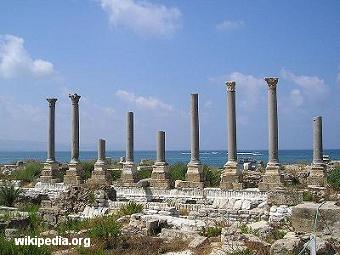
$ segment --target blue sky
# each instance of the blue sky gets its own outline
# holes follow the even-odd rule
[[[57,150],[68,150],[70,142],[70,121],[71,105],[67,93],[76,92],[82,96],[80,101],[81,127],[81,149],[95,150],[97,138],[106,138],[108,149],[121,150],[125,148],[125,125],[126,111],[135,111],[135,149],[154,150],[157,130],[166,130],[168,149],[190,149],[189,123],[190,94],[198,91],[200,106],[201,149],[226,149],[226,100],[224,82],[228,80],[236,80],[238,148],[243,149],[267,149],[267,88],[263,78],[267,76],[276,76],[280,78],[278,86],[280,149],[309,149],[312,145],[312,117],[318,115],[323,115],[324,148],[340,148],[340,50],[340,1],[198,1],[114,0],[24,1],[3,1],[0,5],[0,119],[0,140],[22,140],[45,142],[47,135],[47,97],[58,97],[56,112],[56,132]]]

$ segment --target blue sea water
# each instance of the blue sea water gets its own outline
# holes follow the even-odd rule
[[[31,159],[44,161],[46,158],[46,152],[38,151],[40,152],[29,151],[23,152],[0,152],[0,164],[15,162],[19,160],[26,160]],[[304,162],[309,163],[312,159],[312,150],[281,150],[279,153],[279,158],[281,163],[295,163]],[[219,167],[221,167],[225,164],[227,156],[227,151],[218,150],[214,151],[200,151],[200,158],[203,164]],[[166,161],[171,164],[178,162],[188,163],[190,159],[190,152],[185,150],[181,151],[166,151]],[[268,151],[264,150],[246,150],[238,152],[238,158],[248,158],[248,157],[266,162],[268,158]],[[142,159],[156,159],[156,151],[135,151],[134,158],[135,156],[135,162],[139,162]],[[97,158],[97,151],[80,151],[80,160],[89,160]],[[56,153],[56,159],[60,162],[68,162],[70,159],[70,152],[60,151]],[[340,160],[340,149],[334,149],[332,150],[324,150],[324,154],[329,155],[334,160]],[[114,160],[118,160],[120,157],[125,155],[125,151],[107,151],[106,155]]]

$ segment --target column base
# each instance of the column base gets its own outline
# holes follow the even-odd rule
[[[165,189],[169,189],[173,187],[173,185],[172,181],[170,177],[169,170],[169,166],[166,164],[156,164],[154,165],[153,166],[153,170],[151,175],[150,186],[156,188]]]
[[[134,163],[132,162],[125,162],[123,165],[122,175],[121,176],[120,181],[121,186],[129,187],[132,186],[136,186],[136,185],[138,181],[137,173],[137,169]]]
[[[188,184],[184,184],[187,185],[192,186],[192,188],[204,188],[204,182],[203,169],[203,165],[199,163],[197,164],[195,164],[189,163],[187,166],[186,181],[187,179]]]
[[[77,163],[70,163],[68,164],[69,168],[64,176],[64,183],[65,185],[74,186],[79,186],[82,182],[81,176],[83,171],[81,164],[79,162]]]
[[[235,190],[241,190],[242,188],[242,175],[238,174],[238,166],[237,162],[227,162],[224,167],[224,169],[221,175],[221,177],[220,188],[224,190],[228,189]]]
[[[283,188],[283,181],[281,175],[282,166],[279,164],[267,164],[266,171],[262,178],[262,182],[259,183],[259,189],[262,191],[279,189]]]
[[[93,172],[92,173],[91,177],[87,182],[88,184],[93,185],[105,185],[105,186],[113,184],[112,183],[112,176],[110,172],[108,171],[107,170],[107,164],[99,163],[95,163]]]
[[[324,175],[325,167],[325,166],[321,164],[320,165],[312,164],[310,167],[309,175],[307,178],[307,185],[316,186],[324,186],[326,182],[325,173]]]
[[[45,162],[44,165],[43,169],[42,169],[40,177],[40,181],[43,183],[56,183],[57,180],[55,178],[56,174],[59,169],[59,163],[57,162]]]

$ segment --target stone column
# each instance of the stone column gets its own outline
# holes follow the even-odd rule
[[[55,162],[55,104],[57,100],[56,98],[48,98],[47,100],[49,104],[49,115],[48,134],[48,147],[47,158],[46,162],[52,163]]]
[[[134,163],[134,127],[133,112],[128,112],[127,115],[127,133],[126,152],[126,162]]]
[[[49,110],[48,131],[48,135],[47,158],[45,164],[44,162],[44,167],[41,173],[41,177],[40,178],[41,182],[48,183],[55,182],[54,178],[57,170],[58,170],[59,166],[55,159],[55,106],[57,99],[55,98],[47,98],[47,100],[49,104]]]
[[[235,87],[236,84],[235,81],[226,81],[227,97],[227,109],[228,143],[228,160],[224,166],[224,170],[221,175],[221,183],[220,185],[221,189],[236,189],[238,190],[242,188],[242,184],[240,181],[241,176],[238,175],[237,153],[236,134],[236,120]]]
[[[275,189],[282,186],[281,177],[281,164],[279,163],[278,152],[278,126],[277,103],[277,98],[276,89],[278,81],[278,78],[271,77],[267,77],[265,80],[268,86],[268,161],[265,174],[263,177],[263,182],[258,187],[263,190],[268,190]]]
[[[138,181],[137,175],[137,171],[136,167],[134,163],[134,121],[133,112],[129,112],[127,113],[126,136],[126,159],[124,163],[123,164],[123,168],[121,180],[123,186],[136,186],[136,182]]]
[[[204,186],[203,171],[203,167],[200,161],[199,156],[199,123],[198,100],[198,94],[191,94],[191,159],[187,166],[188,168],[186,176],[190,187],[197,188],[203,188]]]
[[[161,164],[165,163],[165,132],[163,131],[158,131],[157,136],[157,158],[156,163],[160,163]]]
[[[157,136],[157,159],[154,165],[153,166],[153,170],[151,176],[150,186],[157,188],[166,189],[173,187],[169,173],[169,167],[165,159],[165,132],[163,131],[158,131]]]
[[[80,175],[82,175],[82,168],[80,164],[79,157],[79,101],[81,97],[77,94],[70,94],[69,97],[71,99],[72,105],[72,123],[71,130],[72,128],[71,139],[72,139],[71,146],[71,160],[69,164],[69,170],[66,171],[66,175],[64,177],[64,182],[66,185],[75,186],[80,185],[81,181]]]
[[[316,116],[318,117],[313,118],[313,165],[324,165],[323,160],[323,152],[322,133],[322,117],[320,116]]]
[[[105,151],[105,140],[103,139],[99,139],[98,142],[98,158],[94,166],[94,170],[93,170],[91,178],[88,181],[89,184],[100,185],[110,185],[112,182],[112,177],[111,172],[107,171],[108,165],[106,158]]]
[[[72,138],[71,157],[71,163],[78,163],[79,161],[79,100],[82,97],[76,94],[72,94],[74,95],[69,95],[70,99],[71,97],[72,105]]]
[[[265,78],[266,83],[267,81],[268,89],[268,157],[269,155],[268,164],[270,166],[278,166],[280,165],[278,157],[278,127],[277,104],[277,100],[276,87],[278,82],[278,78],[273,78],[269,77],[271,78]]]
[[[313,118],[313,160],[310,168],[310,172],[308,177],[307,180],[308,185],[324,186],[325,182],[325,165],[323,161],[323,152],[322,131],[322,117],[320,116],[316,116],[318,117]]]

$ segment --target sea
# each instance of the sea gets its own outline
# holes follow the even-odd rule
[[[13,151],[9,152],[0,152],[0,164],[9,164],[17,161],[36,160],[42,161],[46,160],[47,152],[39,151]],[[281,163],[289,164],[294,163],[310,163],[312,159],[312,150],[279,150],[279,159]],[[225,164],[227,157],[227,151],[219,150],[205,150],[200,152],[200,159],[203,165],[205,164],[216,167],[221,167]],[[238,159],[252,159],[266,163],[268,158],[268,150],[243,150],[238,152]],[[190,159],[190,151],[180,150],[176,151],[166,151],[166,159],[168,163],[172,164],[180,162],[181,163],[188,163]],[[135,162],[137,163],[144,159],[150,159],[152,160],[156,158],[156,151],[135,151],[134,156]],[[95,160],[97,157],[97,151],[80,151],[80,160]],[[68,162],[70,159],[71,153],[67,151],[56,151],[56,159],[60,162]],[[107,158],[114,160],[118,160],[125,155],[125,151],[107,151],[106,154]],[[340,149],[330,149],[328,150],[324,150],[324,154],[329,155],[332,160],[340,160]]]

